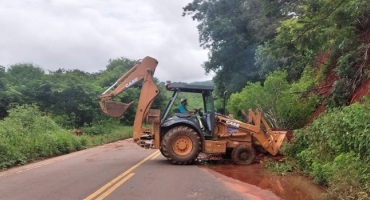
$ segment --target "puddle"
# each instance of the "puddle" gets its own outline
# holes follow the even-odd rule
[[[274,175],[265,170],[261,165],[257,164],[252,165],[248,166],[243,166],[226,163],[226,165],[224,161],[212,161],[208,164],[203,161],[199,163],[199,166],[206,169],[211,170],[223,175],[242,182],[256,186],[264,190],[268,190],[272,192],[282,199],[287,200],[315,200],[320,199],[320,197],[325,191],[321,188],[316,185],[310,180],[301,176],[291,175],[282,176]],[[255,193],[259,191],[254,191]]]

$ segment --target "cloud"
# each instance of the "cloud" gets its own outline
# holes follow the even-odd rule
[[[8,66],[13,64],[26,62],[35,64],[47,70],[55,70],[59,68],[72,69],[78,69],[90,72],[94,72],[105,69],[109,59],[124,57],[135,59],[140,59],[148,55],[158,59],[159,63],[155,76],[162,81],[195,81],[212,79],[211,75],[206,76],[201,64],[207,60],[207,51],[199,47],[198,33],[196,27],[197,23],[192,21],[190,17],[181,17],[182,9],[190,0],[163,1],[157,0],[139,0],[131,1],[109,0],[104,1],[94,0],[85,1],[65,0],[36,0],[28,1],[16,0],[10,1],[0,0],[1,5],[0,10],[0,39],[0,65]]]

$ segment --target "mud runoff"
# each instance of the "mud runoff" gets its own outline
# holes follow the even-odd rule
[[[210,158],[204,159],[205,158],[198,160],[198,166],[209,171],[237,191],[245,194],[250,199],[273,199],[296,200],[315,200],[320,199],[320,197],[325,191],[316,185],[310,180],[300,176],[294,175],[289,175],[281,176],[275,175],[267,171],[259,164],[255,164],[247,166],[234,165],[231,161],[226,161],[219,158]],[[233,179],[235,179],[231,181],[216,174],[217,173]]]

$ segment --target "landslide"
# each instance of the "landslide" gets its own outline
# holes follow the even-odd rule
[[[370,66],[370,20],[366,20],[361,22],[361,27],[357,27],[359,46],[353,46],[352,51],[344,55],[340,55],[334,56],[330,54],[329,50],[318,55],[316,59],[317,66],[315,66],[316,74],[320,81],[315,88],[309,91],[319,97],[320,102],[313,113],[311,117],[303,128],[295,130],[293,139],[282,147],[282,152],[285,156],[281,164],[267,166],[276,171],[285,172],[298,172],[306,176],[313,178],[316,183],[327,188],[327,193],[323,196],[327,199],[370,199],[370,172],[368,168],[370,161],[370,133],[369,129],[370,111],[370,78],[369,74]],[[340,59],[345,57],[352,62],[343,63]]]

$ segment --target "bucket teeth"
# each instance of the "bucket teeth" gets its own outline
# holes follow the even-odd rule
[[[106,114],[112,117],[114,117],[118,118],[122,116],[133,103],[133,102],[128,103],[117,102],[109,101],[105,103],[106,110]]]

